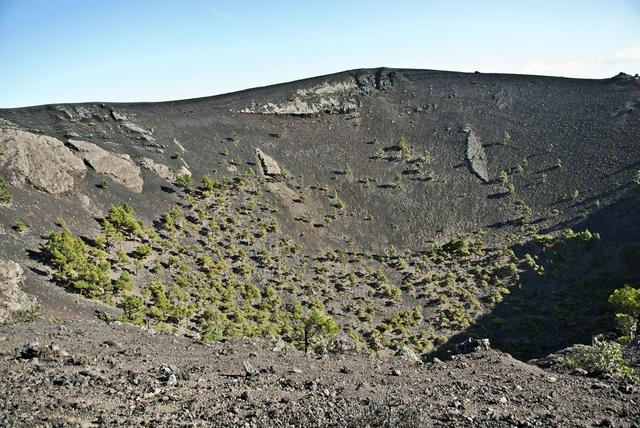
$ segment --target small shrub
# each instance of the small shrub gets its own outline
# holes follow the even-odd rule
[[[406,140],[403,134],[398,141],[398,146],[401,154],[401,158],[404,162],[405,161],[409,160],[409,148],[406,141]]]
[[[509,132],[505,130],[503,133],[502,144],[504,145],[506,145],[510,142],[511,138],[510,134]]]
[[[637,319],[631,315],[624,313],[617,313],[615,316],[615,320],[616,326],[621,334],[621,337],[617,340],[624,342],[628,342],[632,340],[635,336],[637,328]]]
[[[210,177],[206,175],[205,174],[202,178],[202,186],[203,190],[208,191],[213,191],[219,188],[220,186],[218,182]]]
[[[119,277],[114,281],[114,293],[118,294],[124,291],[130,291],[135,288],[135,284],[131,275],[128,271],[123,271]]]
[[[565,364],[571,367],[578,367],[596,375],[609,375],[636,378],[634,368],[629,367],[625,359],[622,345],[616,342],[604,340],[601,336],[596,336],[593,340],[592,346],[574,357],[565,360]]]
[[[35,321],[42,318],[42,305],[36,303],[27,307],[20,309],[14,313],[13,318],[14,323],[27,323]]]
[[[12,201],[12,196],[8,188],[7,182],[2,178],[0,178],[0,203],[5,204],[11,203]]]
[[[19,233],[23,233],[26,230],[27,226],[25,222],[20,219],[18,219],[13,227],[14,230]]]
[[[142,259],[148,256],[152,253],[152,248],[147,244],[142,243],[134,250],[134,257],[139,258],[137,259]]]
[[[103,232],[108,236],[112,238],[116,237],[119,234],[130,236],[141,236],[144,230],[144,226],[142,222],[136,219],[133,213],[133,208],[126,203],[121,206],[113,206],[110,208],[106,217],[102,223]]]
[[[176,178],[176,185],[187,190],[191,189],[191,188],[193,184],[192,180],[192,176],[189,174],[181,174],[183,175],[178,175]]]
[[[608,301],[621,312],[616,315],[617,324],[621,329],[624,336],[628,336],[632,339],[636,334],[638,319],[640,316],[640,290],[627,285],[623,288],[615,290],[610,296]]]

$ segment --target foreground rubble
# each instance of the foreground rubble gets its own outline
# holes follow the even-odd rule
[[[134,327],[86,321],[55,323],[40,321],[26,324],[0,326],[0,388],[4,396],[0,403],[0,426],[142,426],[275,426],[461,426],[632,426],[640,418],[638,386],[630,382],[551,372],[526,364],[485,346],[465,347],[465,354],[454,355],[448,360],[420,364],[400,356],[383,360],[357,352],[321,358],[307,357],[298,351],[282,350],[269,340],[239,342],[209,346],[167,334],[153,334]]]

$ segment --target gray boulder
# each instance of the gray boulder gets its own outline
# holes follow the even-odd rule
[[[487,156],[479,138],[471,128],[465,127],[464,131],[467,133],[467,144],[466,157],[469,163],[471,169],[482,181],[487,182],[489,181],[489,176],[487,166]]]
[[[278,164],[274,159],[267,155],[260,149],[256,148],[255,151],[260,163],[261,168],[264,174],[270,176],[278,176],[282,174],[281,168]]]
[[[114,181],[122,185],[132,191],[137,193],[141,193],[144,183],[140,168],[133,162],[129,156],[110,152],[101,148],[94,144],[88,142],[77,140],[69,140],[69,144],[74,148],[82,159],[96,171],[109,177]]]
[[[0,128],[0,148],[4,151],[4,156],[0,157],[0,166],[6,166],[9,173],[9,180],[14,186],[24,187],[30,185],[34,185],[49,193],[55,194],[69,192],[74,186],[75,179],[83,177],[86,173],[86,168],[82,160],[77,157],[58,139],[44,135],[40,135],[17,129]]]
[[[357,349],[357,345],[355,341],[346,335],[339,335],[330,341],[327,348],[330,352],[334,353],[338,353],[355,352]]]
[[[419,361],[419,358],[415,352],[411,349],[407,347],[401,347],[396,353],[395,355],[399,357],[407,359],[413,361]]]

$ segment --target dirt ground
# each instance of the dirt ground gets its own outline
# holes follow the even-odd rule
[[[454,356],[451,360],[418,364],[401,357],[382,359],[363,354],[343,354],[311,359],[299,351],[279,350],[279,344],[266,340],[207,346],[183,337],[151,333],[134,327],[87,321],[40,322],[0,327],[0,425],[5,426],[318,426],[636,426],[640,416],[638,387],[624,382],[591,378],[579,375],[548,372],[492,349]]]

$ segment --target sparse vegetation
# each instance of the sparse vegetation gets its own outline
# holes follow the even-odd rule
[[[12,202],[12,196],[8,188],[8,184],[7,183],[4,179],[0,177],[0,203],[3,204],[8,204]]]
[[[616,290],[609,296],[609,302],[620,311],[616,315],[616,323],[623,337],[623,341],[628,341],[633,340],[637,333],[638,320],[640,317],[640,289],[634,288],[628,285],[624,287]]]
[[[204,176],[198,189],[180,194],[183,201],[167,212],[150,228],[137,218],[130,205],[112,206],[101,223],[102,231],[89,245],[71,233],[62,222],[61,229],[45,235],[42,251],[47,262],[56,269],[55,279],[72,291],[116,305],[125,312],[118,320],[140,325],[148,324],[155,329],[188,329],[198,331],[205,342],[269,335],[284,339],[289,345],[312,352],[322,352],[341,328],[331,314],[350,306],[357,324],[350,326],[351,332],[377,351],[405,346],[424,352],[430,351],[443,331],[467,327],[484,309],[483,296],[493,293],[492,288],[476,280],[501,283],[514,274],[500,265],[477,272],[469,268],[476,259],[485,257],[482,241],[477,237],[460,236],[443,246],[432,248],[429,257],[391,247],[387,255],[358,256],[340,249],[309,259],[304,258],[301,243],[281,234],[277,222],[263,213],[272,211],[265,200],[257,197],[263,184],[258,176],[248,173],[220,179]],[[440,294],[441,318],[437,312],[428,316],[403,309],[413,295]],[[345,205],[336,191],[323,184],[312,187],[326,196],[335,210],[324,215],[325,225],[338,220]],[[438,264],[445,260],[453,264],[448,275],[438,276],[432,272],[445,269]],[[310,211],[297,217],[304,225],[314,221]],[[394,308],[395,315],[387,316],[389,308]],[[363,296],[368,296],[364,306],[360,303]],[[356,294],[345,301],[347,292]],[[299,193],[306,193],[301,181]]]
[[[635,370],[629,366],[624,356],[623,346],[618,343],[613,341],[609,341],[600,336],[594,337],[592,345],[580,354],[566,360],[564,363],[570,367],[582,368],[596,375],[610,375],[624,377],[637,378]]]
[[[176,184],[180,187],[186,190],[191,190],[191,189],[193,185],[192,176],[189,174],[184,174],[182,175],[178,175],[176,178]]]
[[[36,303],[29,306],[20,309],[14,313],[13,318],[13,322],[18,323],[29,323],[37,320],[42,318],[43,307],[40,303]]]
[[[14,230],[19,233],[23,233],[27,229],[27,225],[26,224],[23,220],[19,219],[18,219],[13,227]]]
[[[503,145],[508,145],[511,140],[511,136],[509,132],[505,130],[503,133],[502,142]]]

